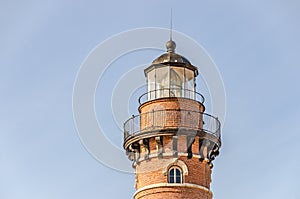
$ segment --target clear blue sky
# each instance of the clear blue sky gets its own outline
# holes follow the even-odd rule
[[[0,199],[67,199],[131,198],[134,191],[134,176],[118,172],[102,165],[89,155],[81,144],[74,125],[72,113],[72,91],[77,72],[88,53],[98,44],[110,36],[129,29],[144,27],[169,27],[170,1],[153,0],[111,1],[0,1],[0,93]],[[265,199],[300,198],[299,182],[300,174],[299,144],[300,94],[299,82],[300,64],[299,56],[300,48],[300,2],[296,0],[207,1],[191,0],[173,2],[174,29],[188,35],[204,46],[218,66],[226,87],[227,103],[227,111],[226,122],[223,129],[223,145],[220,156],[216,159],[213,174],[212,190],[216,199]],[[122,143],[122,131],[115,131],[111,137],[115,143]],[[153,58],[161,52],[151,52],[147,57]],[[136,63],[144,64],[145,60],[137,59]]]

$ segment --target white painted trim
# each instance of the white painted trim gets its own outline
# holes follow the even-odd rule
[[[139,189],[134,193],[134,197],[139,193],[146,190],[151,189],[157,188],[174,187],[179,187],[190,188],[199,189],[210,193],[211,194],[213,193],[207,188],[203,186],[189,183],[184,183],[180,184],[174,183],[156,183],[158,184],[154,184],[146,186],[145,186]]]
[[[167,165],[163,168],[163,171],[162,171],[164,175],[167,175],[168,173],[169,168],[173,167],[171,166],[176,166],[180,167],[183,172],[183,176],[189,175],[188,174],[188,169],[186,164],[182,161],[177,159],[178,158],[173,158],[171,162],[167,163],[169,164]]]

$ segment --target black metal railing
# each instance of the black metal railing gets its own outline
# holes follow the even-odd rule
[[[219,139],[222,137],[220,131],[221,125],[218,118],[205,113],[201,112],[186,110],[168,109],[170,110],[158,110],[145,113],[139,115],[133,116],[127,120],[124,124],[124,141],[131,136],[139,135],[138,134],[150,131],[158,131],[165,130],[171,128],[184,128],[202,131],[206,133],[214,136]]]
[[[161,98],[173,97],[184,98],[192,99],[198,101],[203,104],[205,100],[205,99],[202,94],[198,93],[198,92],[186,89],[170,88],[166,88],[164,89],[158,89],[147,92],[140,96],[138,101],[140,105],[141,104],[145,103],[145,102]]]

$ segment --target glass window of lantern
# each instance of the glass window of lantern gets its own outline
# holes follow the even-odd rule
[[[148,87],[148,100],[151,100],[155,99],[155,69],[147,73],[147,80],[148,82],[147,81]]]
[[[169,97],[169,81],[170,83],[169,76],[169,67],[164,66],[156,69],[156,98],[167,97]]]
[[[184,87],[184,68],[180,67],[170,67],[170,97],[182,97],[182,91]]]
[[[194,71],[190,70],[186,68],[185,69],[185,97],[192,99],[194,99],[195,95],[194,93],[195,89],[194,75]]]

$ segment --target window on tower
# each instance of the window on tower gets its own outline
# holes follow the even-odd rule
[[[168,183],[183,183],[182,176],[182,172],[180,168],[178,167],[172,167],[169,169],[168,176]]]

